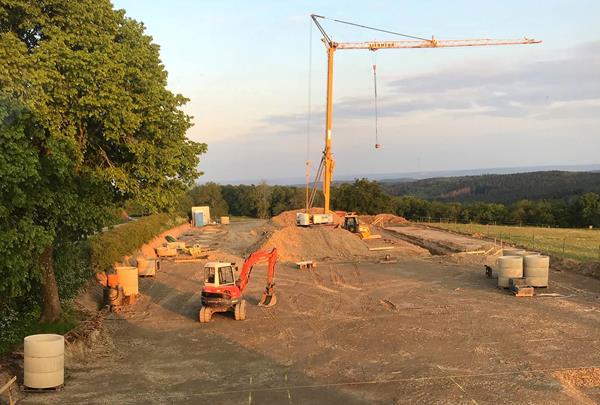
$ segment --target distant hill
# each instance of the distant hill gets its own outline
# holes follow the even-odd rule
[[[537,171],[525,173],[480,175],[476,176],[442,177],[411,181],[404,179],[382,181],[381,183],[388,194],[397,196],[410,195],[430,200],[435,200],[447,202],[469,202],[478,201],[487,202],[510,203],[523,199],[559,199],[591,192],[600,193],[600,172]]]

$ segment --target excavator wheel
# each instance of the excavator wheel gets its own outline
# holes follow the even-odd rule
[[[276,305],[277,301],[276,295],[274,293],[272,294],[263,293],[263,294],[258,304],[258,306],[266,307],[270,307]]]
[[[212,315],[212,310],[209,308],[204,306],[200,308],[199,315],[199,321],[202,323],[206,323],[211,321]]]
[[[245,300],[241,300],[235,305],[234,312],[235,320],[245,320],[246,318],[246,302]]]

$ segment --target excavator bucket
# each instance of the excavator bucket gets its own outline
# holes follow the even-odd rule
[[[258,304],[258,306],[266,307],[270,307],[275,305],[277,302],[277,300],[276,296],[274,292],[269,292],[271,293],[264,292]]]

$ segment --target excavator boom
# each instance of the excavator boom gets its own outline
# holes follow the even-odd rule
[[[264,292],[258,304],[260,306],[265,306],[267,307],[275,305],[277,301],[274,290],[274,285],[275,266],[277,258],[277,249],[273,248],[270,252],[266,251],[257,251],[252,253],[244,262],[241,273],[236,282],[236,284],[239,288],[242,294],[249,282],[253,266],[259,262],[264,260],[268,260],[268,267],[266,287]]]

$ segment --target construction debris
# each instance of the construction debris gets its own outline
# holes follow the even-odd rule
[[[312,261],[300,261],[302,262],[297,262],[296,265],[297,265],[299,269],[308,269],[316,267],[316,263],[315,263]]]
[[[515,296],[520,297],[533,297],[534,295],[534,288],[529,286],[516,286],[511,289],[511,290]]]
[[[14,401],[13,399],[11,390],[13,385],[16,381],[16,376],[14,376],[5,384],[1,387],[0,388],[0,395],[7,391],[8,395],[8,404],[11,405],[17,404],[16,403],[15,399]]]
[[[390,264],[397,263],[397,260],[392,260],[390,255],[389,254],[385,254],[387,255],[383,259],[378,262],[381,264]]]

